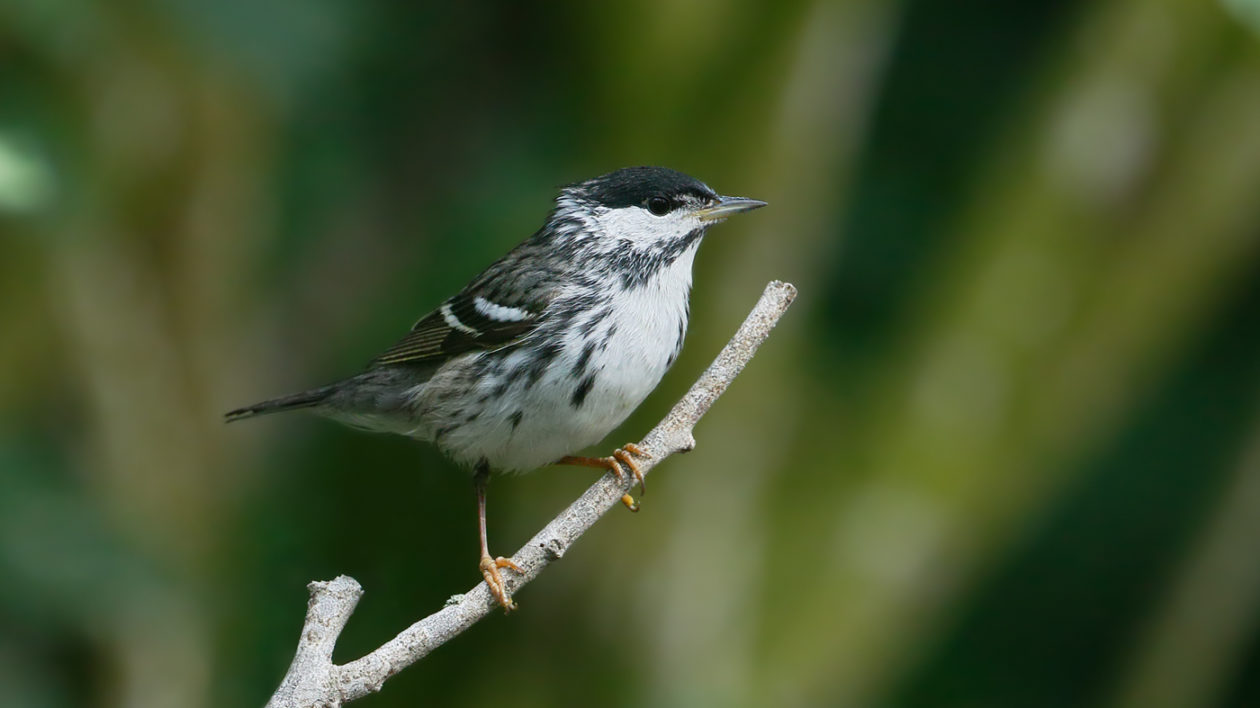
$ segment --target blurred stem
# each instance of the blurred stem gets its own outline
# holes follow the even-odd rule
[[[86,112],[80,170],[82,196],[46,240],[49,292],[66,340],[64,365],[83,393],[88,445],[81,451],[84,481],[131,546],[161,569],[161,582],[129,589],[130,597],[145,598],[133,621],[112,622],[99,650],[109,671],[100,680],[111,689],[107,701],[126,706],[199,706],[210,700],[213,644],[209,636],[207,599],[196,592],[215,571],[227,501],[237,497],[217,412],[231,370],[229,297],[241,268],[239,248],[249,240],[223,236],[238,232],[254,211],[248,201],[260,140],[260,118],[214,70],[185,55],[160,15],[136,17],[140,10],[121,5],[91,63],[65,70]]]
[[[1190,545],[1182,568],[1163,602],[1134,644],[1134,656],[1128,671],[1122,675],[1114,704],[1119,708],[1195,708],[1219,705],[1260,624],[1260,563],[1256,551],[1256,539],[1260,538],[1260,417],[1231,482],[1222,490],[1219,505],[1196,542]]]
[[[976,205],[956,229],[959,245],[920,299],[924,308],[907,322],[905,349],[888,363],[888,384],[875,388],[887,397],[871,402],[870,466],[859,477],[820,480],[808,508],[793,508],[794,518],[833,519],[829,528],[815,531],[822,563],[782,582],[801,590],[770,624],[770,660],[761,664],[770,696],[801,704],[872,705],[914,657],[911,647],[931,640],[943,609],[1000,550],[995,541],[1019,537],[1018,526],[1052,503],[1065,471],[1116,424],[1143,385],[1167,367],[1257,250],[1249,222],[1260,187],[1260,75],[1254,62],[1240,61],[1225,73],[1202,53],[1228,46],[1236,31],[1204,6],[1126,1],[1097,6],[1080,31],[1090,39],[1063,44],[1072,56],[1048,93],[1036,94],[1033,115],[1046,117],[1012,139],[975,190]],[[812,456],[827,457],[831,440],[822,440]],[[1156,152],[1167,169],[1152,171]]]

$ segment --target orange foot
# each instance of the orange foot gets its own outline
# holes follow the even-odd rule
[[[499,570],[501,568],[509,568],[518,573],[523,574],[523,569],[510,559],[499,557],[493,559],[487,555],[483,555],[480,560],[480,570],[491,593],[506,612],[516,609],[517,605],[507,593],[505,582]]]
[[[611,471],[619,481],[624,481],[625,477],[623,465],[630,470],[640,487],[640,494],[645,494],[645,478],[635,458],[650,458],[649,454],[633,443],[628,443],[613,452],[610,456],[602,457],[567,456],[559,460],[557,464],[575,465],[605,469]],[[630,494],[624,494],[621,501],[630,511],[639,511],[639,505]]]

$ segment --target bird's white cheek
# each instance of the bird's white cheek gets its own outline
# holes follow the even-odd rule
[[[678,211],[662,216],[657,216],[640,207],[626,207],[606,211],[598,217],[601,226],[607,235],[642,246],[665,242],[686,234],[702,225],[694,216],[683,211]]]

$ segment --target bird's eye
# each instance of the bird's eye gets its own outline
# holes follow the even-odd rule
[[[670,204],[668,200],[661,196],[653,196],[646,201],[648,210],[654,215],[659,216],[665,216],[670,210]]]

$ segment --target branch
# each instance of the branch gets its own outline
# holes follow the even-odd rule
[[[385,644],[360,659],[338,667],[331,662],[334,644],[364,592],[358,582],[344,574],[331,581],[310,583],[308,610],[295,657],[279,688],[268,703],[267,708],[333,708],[381,689],[384,681],[464,631],[498,607],[485,584],[480,583],[462,596],[454,596],[441,610],[413,624]],[[650,456],[638,463],[644,475],[671,454],[694,449],[693,428],[749,361],[796,296],[795,286],[773,280],[732,339],[686,394],[638,446]],[[563,556],[571,546],[629,491],[634,480],[620,481],[610,473],[601,478],[512,557],[525,573],[504,573],[509,592],[514,593],[538,575],[547,565]]]

